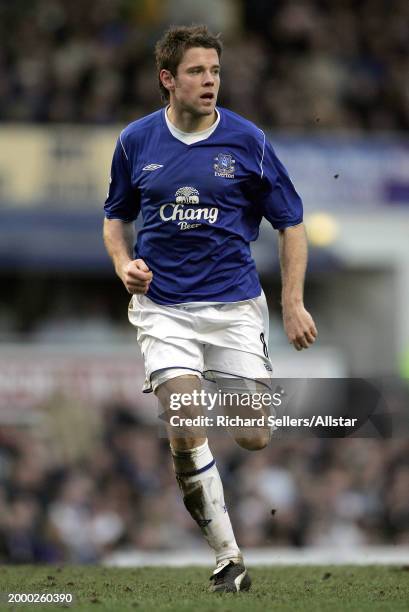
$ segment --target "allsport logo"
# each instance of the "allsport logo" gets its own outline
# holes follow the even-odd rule
[[[177,221],[180,230],[189,230],[199,227],[202,223],[188,223],[191,221],[207,221],[211,224],[215,223],[218,217],[218,207],[197,207],[200,203],[200,195],[198,190],[190,186],[185,186],[178,189],[175,194],[175,202],[163,204],[159,211],[160,217],[164,222]]]

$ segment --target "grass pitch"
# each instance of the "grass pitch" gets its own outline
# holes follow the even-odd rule
[[[0,589],[3,599],[0,605],[2,610],[31,610],[42,611],[61,610],[62,606],[34,604],[8,604],[3,593],[71,593],[75,599],[70,607],[73,611],[164,612],[266,612],[273,610],[288,612],[302,611],[361,612],[409,611],[409,566],[335,566],[255,567],[249,569],[254,583],[249,593],[229,594],[213,594],[207,592],[210,570],[205,568],[142,568],[128,569],[93,566],[16,566],[1,566],[0,571]]]

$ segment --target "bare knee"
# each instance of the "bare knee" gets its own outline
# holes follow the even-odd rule
[[[167,430],[169,441],[173,450],[178,451],[188,451],[205,443],[207,439],[205,429],[201,426],[190,425],[182,426],[171,426],[171,416],[176,414],[186,419],[193,419],[201,414],[201,408],[195,405],[180,406],[177,411],[171,410],[170,400],[172,395],[176,394],[180,397],[181,394],[189,394],[196,389],[200,389],[200,378],[194,374],[184,374],[168,380],[157,387],[155,393],[164,411],[161,416],[167,423]]]
[[[266,431],[267,432],[261,432],[250,436],[242,437],[235,437],[235,440],[238,445],[243,448],[250,451],[254,451],[261,450],[266,447],[269,443],[271,438],[271,433]]]

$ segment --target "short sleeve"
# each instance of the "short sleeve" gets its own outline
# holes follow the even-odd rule
[[[296,190],[285,168],[276,155],[270,143],[264,139],[261,155],[260,170],[260,182],[258,186],[257,193],[258,204],[261,208],[262,215],[271,223],[274,228],[279,230],[302,223],[303,219],[303,207],[301,199]]]
[[[140,210],[140,204],[138,191],[133,188],[131,178],[130,165],[120,137],[117,142],[112,161],[109,185],[109,189],[104,207],[106,219],[117,219],[126,222],[133,222],[137,217]]]

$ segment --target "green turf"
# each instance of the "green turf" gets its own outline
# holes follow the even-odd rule
[[[309,611],[352,611],[361,612],[409,611],[409,566],[385,567],[376,566],[358,567],[347,566],[337,567],[265,567],[251,568],[253,587],[249,593],[217,595],[207,592],[209,569],[203,568],[182,569],[160,568],[143,568],[127,569],[86,566],[66,566],[59,568],[51,566],[1,566],[0,571],[0,592],[51,593],[72,593],[76,599],[70,609],[85,611],[148,611],[206,612],[219,611],[228,612]],[[52,605],[9,605],[3,601],[0,607],[4,610],[26,610],[49,611],[63,608]]]

